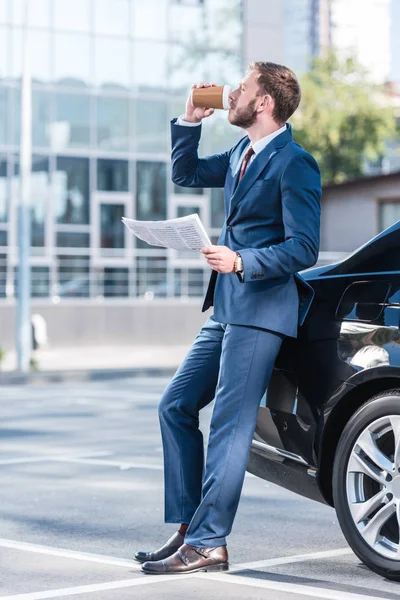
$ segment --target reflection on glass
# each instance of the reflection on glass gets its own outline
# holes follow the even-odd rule
[[[133,41],[133,67],[134,83],[136,88],[142,91],[166,90],[167,86],[167,74],[168,70],[167,65],[168,45],[164,43],[160,43],[144,41]]]
[[[201,297],[204,293],[204,278],[206,273],[208,279],[208,273],[201,269],[188,268],[190,269],[174,269],[174,295],[178,296]]]
[[[137,188],[136,199],[137,203],[136,212],[138,219],[149,220],[161,220],[166,219],[166,164],[161,162],[153,162],[137,161]]]
[[[130,42],[126,39],[115,39],[107,37],[95,37],[95,81],[97,85],[109,88],[118,87],[129,88],[131,83],[130,70],[130,62],[129,58]]]
[[[138,99],[136,103],[135,119],[136,127],[135,138],[137,150],[145,152],[168,152],[169,141],[167,133],[169,129],[169,125],[167,113],[167,104],[161,101]]]
[[[136,287],[138,296],[143,297],[149,300],[160,297],[167,297],[166,257],[151,257],[137,256],[137,276]]]
[[[9,46],[8,41],[8,28],[4,27],[0,27],[0,80],[4,79],[9,76],[9,54],[8,50]]]
[[[59,247],[75,247],[90,248],[90,234],[83,232],[67,232],[63,231],[61,232],[57,232],[56,237],[56,245]]]
[[[174,183],[173,192],[174,194],[183,195],[203,195],[204,191],[203,188],[191,188],[179,186],[175,184]]]
[[[211,188],[211,228],[221,228],[223,224],[225,219],[224,198],[224,192],[223,188]]]
[[[55,120],[50,127],[50,135],[51,145],[54,150],[60,150],[67,147],[88,147],[90,144],[90,121],[91,117],[90,102],[90,96],[84,95],[57,93],[55,96]]]
[[[242,21],[240,0],[214,0],[211,2],[204,2],[204,11],[206,20],[208,27],[209,38],[213,43],[207,46],[213,45],[224,51],[233,51],[240,53]]]
[[[57,223],[64,224],[89,224],[89,160],[84,158],[64,157],[57,157],[56,164],[56,170],[54,174],[53,196],[56,204]]]
[[[0,144],[6,144],[8,141],[8,90],[5,88],[0,88]]]
[[[125,268],[120,268],[104,267],[104,290],[103,295],[106,297],[125,297],[129,296],[129,269]]]
[[[30,30],[30,65],[33,83],[45,83],[50,81],[51,54],[50,49],[50,33],[46,31],[40,31]],[[12,53],[11,76],[15,79],[19,79],[22,74],[22,28],[12,29]]]
[[[9,188],[7,177],[7,158],[5,155],[1,155],[0,158],[0,222],[3,223],[7,222],[8,216]]]
[[[31,293],[32,297],[45,297],[49,296],[50,292],[50,284],[49,267],[43,266],[31,266]]]
[[[97,144],[98,148],[117,151],[128,150],[130,141],[129,98],[120,98],[99,96],[97,99]]]
[[[34,90],[32,92],[32,141],[34,146],[44,147],[49,145],[49,126],[50,104],[50,97],[48,93]]]
[[[205,30],[201,25],[203,17],[203,7],[198,4],[190,5],[186,5],[178,3],[172,3],[170,9],[170,39],[174,41],[186,43],[190,41],[191,45],[193,42],[198,43],[200,38],[204,41]]]
[[[46,157],[32,156],[32,162],[31,185],[31,245],[34,247],[41,247],[45,246],[45,228],[47,208],[47,204],[49,196],[49,161]]]
[[[39,156],[32,156],[32,162],[30,199],[31,207],[30,211],[31,215],[31,247],[43,247],[45,244],[45,229],[47,208],[47,204],[50,192],[49,175],[49,162],[47,157]],[[13,194],[13,198],[18,198],[20,193],[20,166],[17,158],[14,164],[14,177],[12,178]]]
[[[51,98],[48,92],[32,90],[32,139],[33,145],[38,147],[48,146],[49,141],[48,137],[49,133],[48,127],[49,123],[50,108]],[[12,106],[12,120],[10,121],[9,132],[11,139],[11,144],[20,145],[20,118],[21,92],[21,88],[10,88],[8,92],[10,105]],[[5,118],[8,116],[5,113]]]
[[[101,233],[101,248],[113,248],[120,249],[125,247],[125,227],[121,220],[124,215],[125,207],[123,204],[101,204],[100,211]]]
[[[169,0],[147,0],[144,2],[140,0],[136,0],[132,2],[131,11],[131,15],[132,21],[131,30],[133,37],[138,38],[151,39],[159,41],[167,39],[168,15],[168,6]]]
[[[57,257],[58,261],[57,269],[58,279],[58,284],[56,292],[59,297],[86,297],[90,295],[90,291],[89,257],[85,256],[79,256],[61,255]]]
[[[3,253],[4,254],[0,254],[0,297],[6,297],[6,287],[7,265],[7,255]]]
[[[379,205],[380,227],[381,231],[389,227],[394,224],[398,221],[400,221],[400,200],[396,201],[390,202],[383,202]]]
[[[8,3],[7,1],[3,1],[1,2],[0,3],[0,23],[3,24],[4,24],[9,22],[8,7]]]
[[[79,32],[88,32],[91,28],[90,8],[91,0],[63,0],[53,0],[54,24],[55,29]]]
[[[92,41],[90,37],[80,34],[70,34],[57,32],[54,36],[54,76],[55,82],[61,85],[79,87],[88,86],[91,82],[91,55]]]
[[[202,44],[198,47],[194,46],[189,46],[178,44],[172,44],[170,47],[170,55],[168,65],[168,80],[172,90],[176,93],[178,91],[184,95],[187,95],[187,91],[192,83],[206,81],[206,74],[207,52],[206,46]],[[211,81],[215,81],[214,75]]]
[[[97,188],[100,191],[115,192],[128,192],[128,161],[108,159],[99,159],[97,162]]]
[[[129,0],[95,0],[93,5],[94,9],[94,24],[95,34],[100,34],[126,36],[129,36]]]

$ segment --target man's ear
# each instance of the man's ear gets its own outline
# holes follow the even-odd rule
[[[273,101],[272,97],[268,94],[262,97],[262,101],[260,102],[259,107],[260,108],[263,110],[267,107],[271,107],[271,102],[273,102]]]

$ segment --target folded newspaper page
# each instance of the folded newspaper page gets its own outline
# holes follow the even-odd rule
[[[162,221],[140,221],[122,217],[123,224],[137,237],[151,245],[179,250],[186,250],[199,251],[202,247],[211,245],[211,242],[197,213],[188,216]]]

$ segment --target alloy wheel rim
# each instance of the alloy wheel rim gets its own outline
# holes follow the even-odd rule
[[[346,471],[346,488],[348,505],[352,519],[359,533],[368,546],[383,557],[400,561],[400,415],[390,415],[372,421],[361,433],[352,448]]]

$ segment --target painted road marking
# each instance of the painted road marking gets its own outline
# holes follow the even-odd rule
[[[199,573],[192,576],[198,578],[206,578],[226,583],[266,589],[312,597],[323,598],[329,600],[382,600],[382,596],[378,597],[374,596],[367,596],[363,593],[351,593],[313,586],[272,581],[263,579],[259,580],[254,578],[238,576],[230,576],[225,574],[205,573],[203,574]]]
[[[95,458],[109,456],[115,453],[106,451],[105,451],[100,452],[86,453],[72,456],[68,455],[64,455],[56,456],[45,455],[25,457],[20,457],[0,460],[0,465],[6,465],[17,464],[30,463],[50,461],[56,461],[70,459],[74,460],[78,458],[87,459],[91,457]]]
[[[140,569],[140,564],[132,560],[125,559],[108,556],[65,549],[41,545],[25,542],[21,542],[8,539],[0,538],[0,547],[8,548],[49,555],[79,560],[126,567],[133,569]]]

